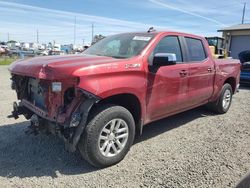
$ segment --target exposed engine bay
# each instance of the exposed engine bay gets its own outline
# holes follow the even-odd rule
[[[87,120],[88,113],[90,109],[99,99],[95,96],[82,90],[77,88],[78,79],[56,80],[57,81],[46,80],[29,77],[18,75],[12,75],[12,89],[16,91],[19,102],[15,102],[14,101],[12,115],[8,116],[17,119],[20,115],[24,115],[26,119],[30,120],[31,124],[28,131],[25,132],[29,134],[33,133],[37,134],[42,131],[43,132],[55,134],[63,138],[66,144],[67,151],[75,151],[77,144],[84,129],[85,124]]]

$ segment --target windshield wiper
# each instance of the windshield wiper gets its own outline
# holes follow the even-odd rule
[[[103,54],[96,53],[94,54],[90,54],[92,55],[99,56],[110,57],[118,59],[125,59],[128,57],[120,56],[111,56]]]
[[[101,56],[106,56],[102,54],[95,53],[95,54],[92,55]]]
[[[128,57],[120,56],[110,56],[110,57],[118,59],[126,59]]]

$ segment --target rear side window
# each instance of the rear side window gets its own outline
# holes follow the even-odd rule
[[[181,48],[180,45],[179,40],[177,36],[168,36],[161,39],[161,40],[156,47],[154,51],[154,54],[159,53],[172,53],[176,54],[177,62],[181,62],[183,61],[182,56]]]
[[[198,39],[191,38],[185,37],[187,45],[189,60],[190,61],[202,61],[206,59],[207,58],[204,48],[202,41]]]

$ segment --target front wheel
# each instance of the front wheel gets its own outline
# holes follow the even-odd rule
[[[121,161],[125,156],[129,150],[133,142],[135,133],[135,125],[133,117],[130,112],[126,109],[120,106],[110,105],[105,105],[95,111],[92,118],[87,125],[84,133],[82,136],[78,145],[79,150],[83,157],[87,161],[94,166],[99,167],[105,167],[113,165]]]
[[[212,105],[213,110],[220,114],[222,114],[226,113],[229,109],[231,105],[233,92],[232,89],[231,85],[227,83],[222,87],[222,89],[221,93],[217,102],[213,104]]]

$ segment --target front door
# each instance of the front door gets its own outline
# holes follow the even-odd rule
[[[154,54],[159,53],[172,53],[176,54],[177,60],[177,64],[175,65],[163,66],[156,68],[153,66],[155,65],[149,66],[148,76],[147,91],[146,101],[147,107],[147,122],[159,119],[187,107],[188,97],[187,99],[188,83],[188,64],[183,61],[183,54],[180,43],[179,37],[175,36],[164,36],[160,41],[154,50],[151,54],[149,60],[149,64],[152,64]]]

